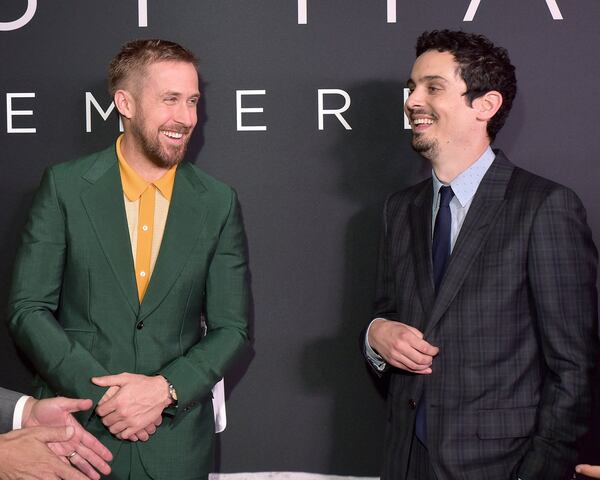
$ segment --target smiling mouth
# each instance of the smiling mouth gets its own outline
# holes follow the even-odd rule
[[[413,125],[431,125],[434,123],[433,119],[423,118],[419,118],[417,119],[413,119],[412,122]]]
[[[183,132],[180,132],[168,130],[161,130],[160,133],[168,137],[169,138],[177,140],[183,138],[184,135]]]

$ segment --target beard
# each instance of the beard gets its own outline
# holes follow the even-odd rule
[[[431,160],[435,159],[437,157],[439,146],[437,139],[427,139],[424,133],[415,133],[413,128],[413,136],[411,144],[413,149],[414,150],[426,159]],[[434,112],[429,112],[424,109],[418,108],[410,111],[409,116],[426,115],[434,120],[434,121],[438,119]]]
[[[166,148],[161,144],[158,137],[161,133],[157,132],[154,134],[144,130],[144,119],[140,117],[139,121],[131,122],[131,132],[138,141],[143,153],[152,163],[161,168],[169,168],[180,163],[183,159],[185,155],[189,141],[189,136],[180,146],[171,145]],[[162,126],[157,130],[167,130],[177,132],[186,135],[190,132],[190,129],[185,127],[172,127]]]
[[[425,158],[429,160],[433,160],[437,157],[438,149],[438,143],[437,139],[429,139],[423,138],[423,134],[413,133],[413,136],[411,144],[414,151],[415,151]]]

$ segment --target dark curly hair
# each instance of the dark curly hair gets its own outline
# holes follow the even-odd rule
[[[109,66],[108,75],[108,87],[111,97],[132,75],[143,73],[144,68],[156,62],[165,61],[177,61],[186,62],[192,64],[197,68],[198,61],[192,52],[177,43],[170,41],[158,39],[147,39],[145,40],[134,40],[123,45],[119,53],[114,57]]]
[[[472,101],[490,91],[494,90],[501,93],[503,100],[501,107],[487,125],[487,134],[492,141],[504,124],[509,113],[517,90],[515,67],[511,64],[507,49],[495,46],[486,36],[459,31],[443,30],[436,30],[422,33],[417,41],[416,50],[417,57],[429,50],[451,53],[458,64],[461,77],[466,84],[467,88],[465,94],[470,106]]]

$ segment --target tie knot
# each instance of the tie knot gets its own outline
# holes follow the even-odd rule
[[[454,191],[453,193],[451,186],[442,186],[439,191],[440,195],[440,207],[448,207],[454,195]]]

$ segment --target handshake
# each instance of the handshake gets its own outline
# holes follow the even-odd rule
[[[112,454],[105,446],[79,424],[71,413],[91,409],[93,400],[73,399],[57,397],[41,400],[27,398],[23,407],[19,429],[0,435],[0,480],[15,478],[24,479],[38,479],[40,473],[48,474],[48,478],[71,480],[99,480],[101,475],[110,475],[111,469],[108,463],[112,460]],[[171,393],[172,389],[165,377],[122,373],[123,374],[93,378],[92,383],[108,389],[98,403],[95,411],[109,431],[119,439],[134,441],[147,441],[161,423],[163,410],[175,401]],[[17,394],[0,389],[0,393],[7,394],[7,398],[18,398]],[[13,409],[16,415],[18,409],[15,405]],[[0,411],[0,415],[8,417],[5,413]]]

